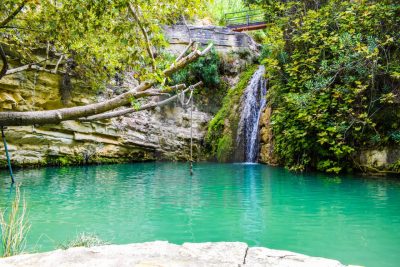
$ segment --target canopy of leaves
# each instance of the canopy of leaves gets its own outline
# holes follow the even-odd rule
[[[200,0],[112,0],[1,0],[0,5],[0,43],[10,58],[21,64],[38,63],[48,56],[58,58],[65,54],[64,61],[73,61],[73,73],[89,79],[95,84],[112,76],[116,72],[128,69],[136,73],[137,77],[147,78],[152,75],[158,75],[157,71],[149,68],[152,59],[147,50],[147,44],[139,26],[143,26],[150,40],[151,48],[155,58],[155,65],[161,64],[165,65],[165,59],[160,51],[166,44],[162,34],[162,25],[170,24],[181,19],[182,15],[188,18],[204,8]],[[21,4],[25,3],[21,11],[5,25],[1,25]],[[129,2],[136,8],[140,22],[135,21],[129,11]]]
[[[398,1],[344,1],[330,0],[328,1],[264,1],[270,25],[266,31],[262,56],[270,79],[269,100],[274,110],[272,118],[276,154],[280,157],[282,163],[293,169],[301,170],[313,168],[329,172],[338,172],[348,170],[355,167],[354,157],[361,148],[375,148],[399,143],[398,138],[400,114],[400,16],[400,6]]]

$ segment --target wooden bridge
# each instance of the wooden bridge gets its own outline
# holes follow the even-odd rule
[[[233,30],[238,32],[256,30],[266,28],[265,13],[264,9],[259,9],[253,10],[250,9],[242,11],[227,13],[225,15],[225,20],[227,27]]]

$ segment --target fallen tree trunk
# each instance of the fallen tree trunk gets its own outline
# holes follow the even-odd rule
[[[109,112],[92,116],[85,118],[79,119],[79,121],[83,121],[83,122],[99,120],[108,119],[125,115],[140,111],[145,110],[151,109],[159,106],[163,106],[177,99],[180,94],[183,94],[200,86],[204,83],[200,82],[199,82],[195,84],[184,90],[180,93],[159,102],[151,103],[146,104],[137,109],[133,108],[128,108],[120,110],[114,111]]]
[[[151,92],[145,92],[151,87],[156,84],[155,80],[144,82],[127,92],[106,101],[82,106],[43,111],[19,112],[0,112],[0,126],[19,126],[49,124],[53,124],[61,122],[61,121],[78,119],[83,117],[87,117],[106,112],[128,104],[130,103],[132,98],[139,99],[147,96],[156,95]],[[167,77],[210,51],[212,44],[211,44],[202,51],[196,50],[184,57],[167,69],[162,72]]]

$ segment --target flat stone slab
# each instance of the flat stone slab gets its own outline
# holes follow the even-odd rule
[[[119,267],[132,266],[147,267],[151,266],[164,267],[175,266],[179,267],[204,266],[227,267],[234,266],[297,267],[339,267],[346,266],[337,261],[321,258],[311,257],[304,255],[290,252],[256,247],[250,249],[246,243],[238,242],[185,243],[181,245],[172,244],[165,241],[150,242],[122,245],[110,245],[87,248],[81,247],[34,254],[26,254],[0,259],[0,267],[26,267],[30,266],[51,267],[55,266],[60,267],[87,267],[91,266],[100,267],[112,266]]]
[[[317,267],[321,266],[328,267],[341,267],[346,266],[335,260],[328,259],[316,257],[312,257],[288,251],[270,249],[261,247],[253,247],[248,249],[245,261],[245,266],[252,266],[256,267],[258,266],[279,267]]]

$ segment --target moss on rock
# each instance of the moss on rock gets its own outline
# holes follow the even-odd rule
[[[239,81],[235,87],[229,90],[226,96],[224,97],[222,106],[215,116],[209,124],[206,138],[206,142],[208,146],[209,153],[209,157],[222,162],[232,161],[235,147],[234,140],[236,140],[236,134],[238,125],[240,110],[240,99],[249,81],[256,70],[256,66],[251,66],[240,75]]]

